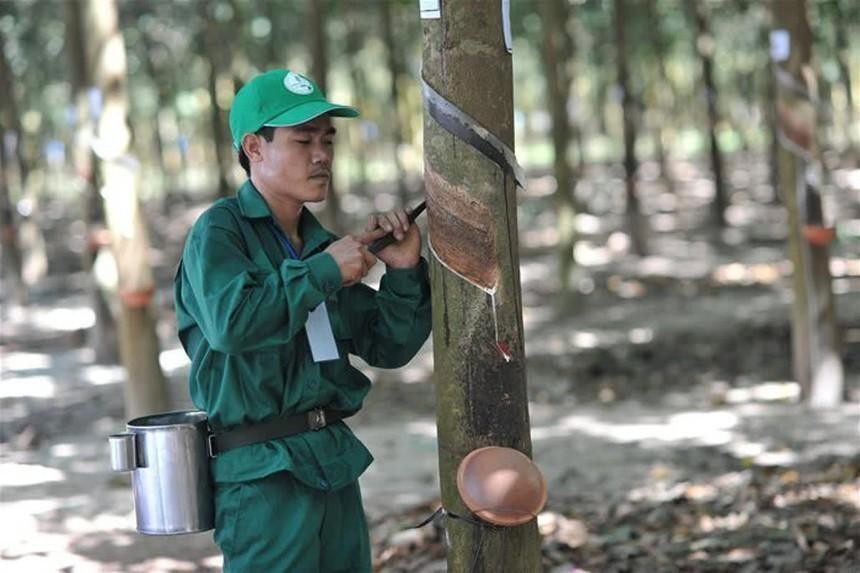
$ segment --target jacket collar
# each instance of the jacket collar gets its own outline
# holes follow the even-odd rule
[[[271,217],[271,211],[265,200],[249,179],[248,179],[237,192],[237,197],[241,212],[247,218],[254,218]]]
[[[299,226],[299,232],[304,243],[302,251],[302,258],[312,253],[321,246],[325,245],[336,237],[325,229],[307,207],[303,207],[300,217]],[[245,217],[250,219],[267,218],[274,220],[270,209],[264,198],[248,179],[237,192],[237,197],[241,213]]]

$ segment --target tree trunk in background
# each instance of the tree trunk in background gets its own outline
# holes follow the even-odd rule
[[[19,244],[17,215],[15,206],[11,197],[9,175],[11,160],[7,153],[6,138],[8,134],[20,141],[21,133],[13,127],[17,120],[17,111],[13,101],[13,80],[5,54],[5,38],[0,36],[0,85],[0,93],[5,94],[4,103],[0,109],[0,243],[3,255],[1,272],[11,285],[12,297],[18,304],[25,305],[28,301],[28,290],[23,280],[22,269],[22,255]]]
[[[845,33],[846,23],[839,0],[834,0],[832,4],[835,41],[835,56],[842,80],[845,88],[847,109],[847,140],[850,147],[857,151],[858,143],[855,130],[856,112],[854,106],[853,88],[847,61],[850,47]]]
[[[128,103],[125,50],[124,41],[118,26],[118,12],[115,0],[89,0],[74,4],[81,9],[88,68],[92,71],[93,83],[101,92],[102,103],[96,130],[96,152],[103,185],[100,190],[111,235],[111,244],[117,265],[119,302],[119,332],[120,354],[126,370],[125,401],[126,414],[129,418],[166,409],[168,403],[166,382],[159,363],[159,346],[151,301],[155,286],[148,260],[149,242],[138,195],[138,168],[136,159],[130,155],[131,134],[127,123]]]
[[[403,143],[403,138],[399,104],[400,100],[398,81],[401,75],[403,66],[400,62],[398,45],[395,41],[392,20],[392,11],[393,7],[390,2],[384,1],[380,3],[383,37],[386,45],[387,61],[390,78],[390,98],[391,110],[389,116],[390,120],[393,149],[393,155],[396,171],[396,183],[401,205],[407,205],[409,200],[409,192],[405,179],[405,172],[401,160],[400,153]]]
[[[802,388],[802,395],[812,407],[832,407],[841,403],[843,391],[843,368],[839,351],[835,306],[831,282],[827,241],[811,241],[804,232],[821,230],[833,225],[825,221],[815,171],[821,169],[816,140],[816,112],[811,48],[812,42],[805,0],[782,0],[772,3],[774,19],[771,36],[774,43],[772,67],[777,85],[777,128],[780,145],[779,158],[780,189],[788,211],[789,251],[793,266],[794,297],[792,319],[793,357],[795,375]]]
[[[768,170],[768,179],[773,191],[771,204],[778,204],[781,199],[779,191],[779,143],[777,133],[777,126],[775,105],[776,99],[776,88],[774,76],[768,71],[763,79],[760,97],[760,106],[763,117],[768,121],[766,129],[769,139],[767,152]],[[767,55],[766,65],[769,71],[770,30],[772,26],[772,12],[767,5],[763,5],[759,13],[760,39],[758,46],[763,54]]]
[[[714,199],[711,206],[711,219],[718,229],[722,229],[726,227],[725,211],[728,204],[726,187],[724,182],[723,163],[716,130],[720,119],[717,106],[718,93],[714,79],[713,68],[713,55],[716,43],[714,38],[710,31],[706,13],[707,5],[701,1],[688,5],[692,12],[696,27],[696,50],[701,61],[702,69],[702,79],[705,92],[708,120],[708,134],[710,149],[711,168],[714,177],[715,191]]]
[[[18,231],[16,211],[11,199],[7,174],[9,162],[4,144],[0,146],[0,243],[3,255],[0,270],[0,276],[6,278],[13,294],[10,298],[20,305],[26,305],[28,301],[28,291],[22,277],[22,257],[18,242]],[[5,136],[7,132],[5,125],[0,130],[0,137]]]
[[[282,31],[281,16],[282,12],[281,7],[272,0],[263,2],[263,10],[271,25],[271,29],[266,48],[267,64],[267,69],[282,68],[286,66],[282,56],[281,29]]]
[[[671,135],[666,135],[670,128],[671,118],[671,111],[674,106],[675,97],[666,67],[667,48],[665,35],[661,27],[661,17],[657,0],[648,0],[645,5],[647,12],[648,21],[656,58],[657,78],[653,92],[655,96],[652,107],[649,111],[651,116],[654,120],[651,127],[654,133],[655,151],[660,168],[661,178],[668,192],[674,193],[675,189],[668,162],[668,155],[666,142],[672,139]]]
[[[360,23],[360,16],[368,8],[366,4],[358,0],[352,0],[348,5],[348,10],[352,17],[348,19],[346,41],[346,51],[344,55],[348,63],[350,79],[352,84],[353,96],[353,101],[360,110],[365,106],[367,92],[364,74],[358,61],[358,54],[361,48],[362,39],[366,37],[366,29],[362,29]],[[359,119],[354,129],[349,130],[349,152],[358,167],[358,182],[354,189],[361,197],[366,195],[368,182],[366,144]],[[383,5],[388,5],[384,1]]]
[[[85,182],[83,216],[87,239],[82,254],[82,269],[92,277],[87,288],[95,318],[93,328],[88,332],[87,343],[94,351],[96,361],[102,363],[117,363],[120,359],[120,353],[116,320],[111,310],[108,298],[111,288],[93,266],[98,256],[109,265],[115,264],[107,236],[103,207],[99,192],[100,180],[92,147],[96,129],[95,125],[98,102],[90,101],[94,86],[87,60],[86,39],[88,33],[80,0],[74,0],[64,4],[66,11],[67,54],[69,63],[71,86],[76,109],[76,120],[74,140],[71,153],[76,174]]]
[[[433,335],[440,477],[443,507],[458,515],[468,514],[456,487],[456,473],[461,461],[471,450],[490,445],[511,447],[531,456],[518,256],[516,190],[513,179],[479,151],[447,131],[432,118],[425,103],[424,126],[425,183],[428,197],[429,239],[432,253]],[[503,42],[501,3],[464,0],[441,3],[442,19],[423,19],[423,73],[425,81],[440,95],[502,141],[513,148],[513,104],[512,61]],[[492,527],[449,518],[446,523],[449,536],[448,571],[531,573],[540,570],[540,543],[535,519],[518,527]],[[510,353],[507,361],[501,350]]]
[[[142,58],[145,69],[156,91],[156,113],[152,119],[154,123],[152,130],[152,143],[154,147],[156,159],[156,166],[166,187],[169,179],[164,161],[164,144],[161,134],[159,117],[161,110],[169,106],[169,95],[165,84],[153,60],[152,53],[156,49],[146,30],[141,30],[140,34],[145,53]]]
[[[232,190],[228,180],[233,160],[228,152],[229,146],[226,135],[228,129],[226,118],[226,113],[218,104],[218,81],[225,73],[229,75],[229,71],[225,72],[226,66],[225,50],[227,39],[213,13],[215,5],[207,0],[203,0],[198,4],[201,16],[205,21],[204,42],[205,55],[209,65],[209,72],[207,78],[207,88],[210,99],[210,119],[217,170],[217,198],[226,197],[232,194]]]
[[[571,272],[575,264],[574,249],[576,238],[576,210],[574,197],[575,179],[570,163],[569,152],[572,132],[568,110],[568,104],[574,79],[572,64],[574,56],[573,40],[568,33],[569,8],[565,3],[552,1],[538,3],[538,11],[542,20],[543,37],[542,48],[547,85],[547,101],[552,119],[552,135],[554,155],[554,171],[557,184],[555,195],[559,241],[557,249],[559,275],[562,299],[567,299],[571,292]]]
[[[641,212],[636,184],[636,173],[638,169],[635,147],[637,134],[638,114],[637,105],[631,92],[628,69],[625,26],[625,0],[614,0],[614,27],[616,51],[617,80],[622,96],[624,159],[626,198],[626,224],[631,236],[631,249],[637,255],[644,256],[647,252],[646,222]]]
[[[310,0],[309,22],[308,29],[312,63],[312,76],[321,90],[328,96],[327,82],[328,66],[328,59],[325,5],[324,0]],[[329,191],[322,215],[323,222],[328,228],[337,233],[341,233],[344,231],[341,219],[340,199],[332,181],[329,187]]]
[[[606,103],[613,100],[611,91],[614,84],[614,78],[611,72],[608,55],[609,50],[597,49],[591,54],[592,66],[595,71],[594,87],[591,94],[593,98],[591,111],[597,122],[596,126],[599,134],[604,137],[610,137],[608,115],[612,106]],[[611,44],[611,30],[603,26],[599,26],[594,32],[594,46],[606,46]]]

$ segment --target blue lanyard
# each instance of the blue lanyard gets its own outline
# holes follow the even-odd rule
[[[294,248],[290,242],[288,238],[281,228],[272,220],[270,220],[270,225],[274,233],[288,253],[291,258],[299,260],[300,256]]]

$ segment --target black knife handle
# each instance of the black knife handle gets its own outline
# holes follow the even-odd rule
[[[370,253],[375,254],[397,241],[394,236],[393,232],[390,232],[374,241],[368,248]],[[412,223],[425,209],[426,205],[426,201],[423,201],[416,206],[408,216],[409,223]]]

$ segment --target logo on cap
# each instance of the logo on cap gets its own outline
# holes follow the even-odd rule
[[[291,92],[300,95],[307,95],[313,92],[313,84],[306,78],[293,72],[288,72],[283,81],[285,88]]]

